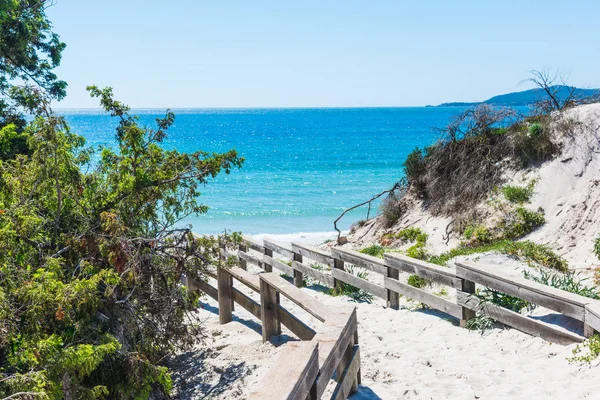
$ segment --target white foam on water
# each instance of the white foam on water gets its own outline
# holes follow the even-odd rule
[[[314,246],[321,244],[328,240],[336,240],[338,233],[335,231],[326,231],[324,232],[303,232],[284,234],[276,234],[262,233],[248,236],[258,241],[261,241],[266,238],[282,244],[289,244],[292,242],[302,243]],[[342,232],[342,236],[348,233],[346,232]]]

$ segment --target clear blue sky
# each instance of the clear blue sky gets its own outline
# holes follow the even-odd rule
[[[530,88],[519,83],[531,69],[557,68],[570,73],[570,84],[591,87],[600,87],[600,44],[599,40],[600,1],[446,1],[325,1],[225,1],[58,0],[48,11],[56,31],[67,44],[58,75],[69,83],[68,96],[58,107],[97,107],[97,102],[86,95],[85,85],[112,86],[119,99],[135,107],[215,107],[402,106],[433,104],[449,101],[478,101],[498,94]]]

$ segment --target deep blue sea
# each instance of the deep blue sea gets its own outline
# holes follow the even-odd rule
[[[368,199],[373,195],[389,188],[403,176],[402,163],[408,153],[416,147],[431,144],[440,136],[434,128],[444,126],[455,115],[461,112],[462,108],[422,108],[251,109],[190,109],[174,110],[176,119],[164,146],[184,152],[199,150],[220,152],[235,148],[246,160],[242,169],[233,171],[230,175],[221,175],[205,187],[201,200],[211,208],[208,213],[188,220],[195,232],[212,234],[228,229],[251,234],[278,234],[333,231],[333,220],[345,209]],[[69,121],[73,131],[85,137],[89,145],[113,146],[116,121],[101,111],[61,111]],[[134,110],[144,124],[152,125],[157,117],[165,115],[163,110]],[[346,230],[354,221],[367,217],[365,207],[346,215],[339,225]]]

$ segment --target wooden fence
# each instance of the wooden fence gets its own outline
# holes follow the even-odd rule
[[[304,342],[291,343],[250,398],[257,399],[289,399],[320,398],[335,371],[337,386],[332,398],[343,399],[355,391],[360,381],[360,360],[355,309],[338,309],[332,312],[299,289],[307,276],[325,286],[336,288],[344,283],[352,285],[386,301],[388,307],[399,309],[399,296],[405,296],[458,319],[462,327],[478,313],[489,316],[502,323],[532,335],[541,337],[549,341],[563,344],[582,341],[600,330],[600,301],[595,300],[551,287],[487,266],[471,262],[458,262],[456,268],[443,267],[395,253],[386,253],[382,259],[341,248],[332,248],[331,252],[294,242],[288,247],[267,239],[261,243],[245,237],[238,250],[223,249],[223,256],[236,256],[240,261],[241,268],[219,269],[215,277],[218,283],[216,289],[205,282],[193,282],[195,286],[218,301],[220,323],[228,323],[232,317],[233,304],[237,303],[261,319],[263,340],[281,333],[281,323]],[[477,285],[496,290],[544,307],[582,322],[584,336],[532,317],[517,313],[491,303],[480,301],[474,294]],[[410,273],[456,290],[456,295],[453,301],[407,284],[405,279]],[[279,304],[281,294],[322,322],[321,329],[313,330]],[[378,275],[382,284],[377,284],[347,272],[346,265],[355,265]],[[259,304],[232,286],[233,278],[261,294]],[[246,270],[250,263],[264,272],[254,276]],[[293,278],[293,285],[278,275],[274,270]],[[321,266],[315,269],[315,262]]]

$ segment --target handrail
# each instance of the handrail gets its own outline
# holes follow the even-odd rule
[[[355,307],[331,309],[301,290],[304,276],[309,276],[328,286],[338,287],[342,283],[353,285],[387,301],[388,307],[397,309],[399,296],[404,295],[459,319],[462,327],[478,313],[489,316],[504,324],[555,343],[567,343],[578,342],[600,331],[600,301],[584,297],[535,282],[480,263],[457,262],[455,269],[443,267],[395,253],[386,253],[381,259],[343,248],[332,248],[331,252],[292,242],[291,249],[266,238],[263,243],[244,237],[241,245],[234,251],[222,249],[223,256],[237,256],[241,267],[217,268],[217,275],[207,274],[217,279],[218,290],[205,281],[188,279],[189,290],[201,290],[219,301],[219,317],[222,324],[231,321],[234,301],[262,320],[263,341],[280,334],[282,324],[304,342],[284,349],[276,364],[265,377],[261,385],[250,398],[255,399],[319,399],[336,370],[337,385],[332,398],[344,399],[354,392],[360,382],[360,354],[358,343],[356,311]],[[582,322],[584,337],[541,321],[480,300],[474,296],[476,285],[488,287],[564,314]],[[414,274],[456,289],[456,300],[452,301],[409,285],[400,280],[400,273]],[[323,323],[314,331],[280,304],[280,294]],[[384,276],[382,286],[348,273],[344,268],[347,262]],[[260,303],[233,287],[233,278],[260,294]],[[305,261],[304,257],[330,267],[317,270]],[[247,270],[249,264],[258,267],[260,274],[254,274]],[[293,277],[293,284],[279,276],[280,272]]]

